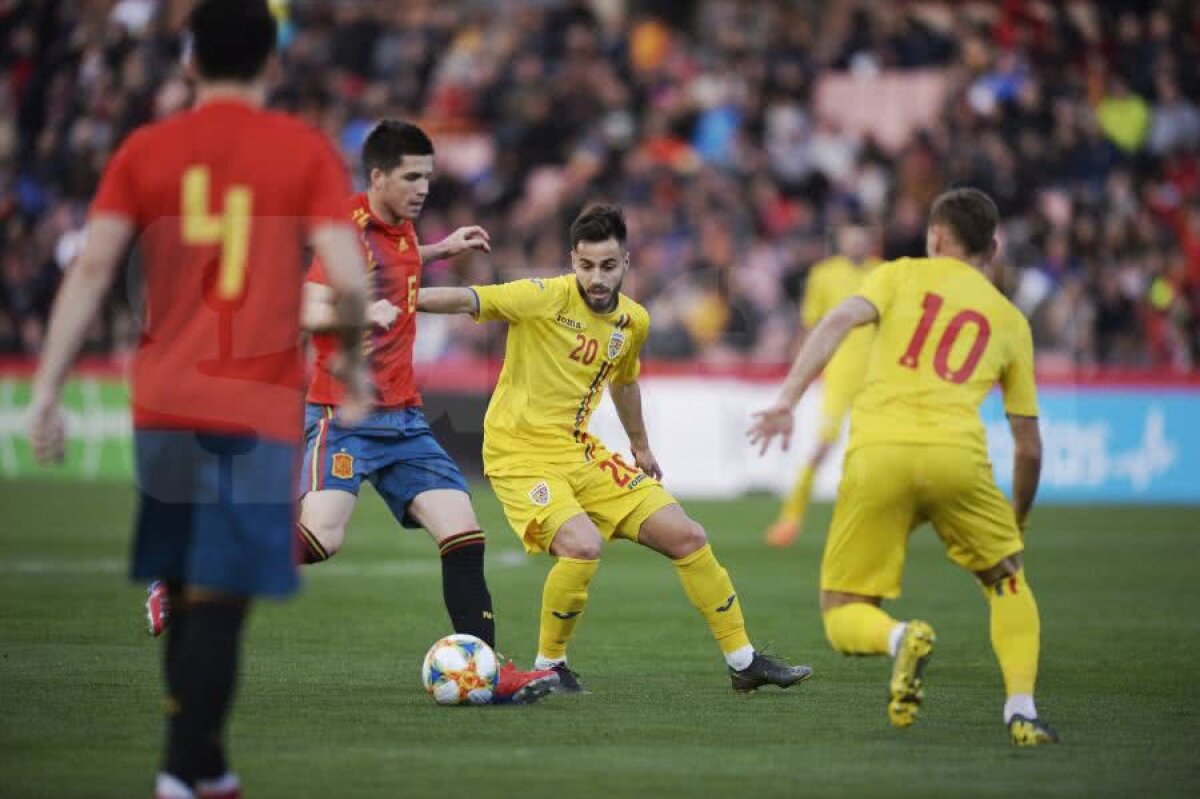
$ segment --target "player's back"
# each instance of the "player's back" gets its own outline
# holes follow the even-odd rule
[[[108,167],[92,212],[117,212],[135,220],[146,301],[143,330],[132,373],[135,426],[198,429],[261,435],[273,439],[291,439],[299,434],[303,364],[298,343],[303,248],[312,222],[344,220],[341,204],[349,188],[340,162],[320,133],[289,117],[234,100],[211,102],[133,133]]]
[[[914,443],[945,444],[987,451],[979,405],[998,381],[1004,386],[1006,407],[1010,413],[1036,416],[1030,327],[1021,313],[974,267],[952,258],[906,258],[884,264],[865,282],[859,294],[875,305],[880,317],[867,368],[866,383],[852,408],[850,449],[870,443]]]

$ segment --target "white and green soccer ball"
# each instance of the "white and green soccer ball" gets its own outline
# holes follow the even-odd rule
[[[436,641],[427,652],[422,667],[422,681],[428,693],[441,705],[489,704],[497,688],[499,665],[495,653],[483,640],[468,634],[453,634]]]

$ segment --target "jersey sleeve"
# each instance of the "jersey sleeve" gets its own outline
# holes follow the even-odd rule
[[[479,322],[501,320],[516,323],[524,319],[541,316],[557,302],[555,286],[551,282],[536,278],[531,278],[501,284],[471,287],[478,299],[479,310],[476,318]]]
[[[872,304],[881,318],[886,314],[894,299],[897,291],[898,280],[903,261],[893,261],[884,264],[871,272],[865,279],[855,296],[860,296]]]
[[[1018,318],[1016,340],[1013,355],[1002,373],[1001,380],[1005,411],[1008,415],[1034,417],[1038,416],[1038,409],[1034,365],[1034,354],[1031,331],[1027,320],[1018,313],[1014,313]]]
[[[304,212],[310,231],[317,225],[328,222],[341,222],[351,224],[346,212],[346,197],[351,196],[352,190],[344,165],[336,153],[320,134],[313,132],[317,140],[314,147],[313,166],[309,169],[308,190],[304,199]]]
[[[607,381],[612,385],[619,385],[626,384],[636,381],[640,373],[640,351],[648,336],[650,324],[649,315],[644,311],[633,315],[630,333],[631,339],[629,346]]]
[[[812,329],[825,314],[822,272],[819,265],[812,269],[805,287],[801,310],[801,321],[805,328]]]
[[[125,140],[105,167],[96,193],[89,211],[90,215],[105,213],[120,215],[136,222],[141,221],[135,184],[135,166],[137,162],[135,151],[139,145],[139,137],[136,132]]]

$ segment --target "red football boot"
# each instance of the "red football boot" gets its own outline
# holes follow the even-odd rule
[[[169,620],[169,593],[166,583],[159,581],[154,581],[148,586],[145,607],[149,634],[153,637],[158,637],[165,630]]]
[[[552,670],[518,671],[513,662],[509,661],[500,669],[497,687],[493,697],[493,704],[533,704],[550,693],[559,685],[559,675]]]

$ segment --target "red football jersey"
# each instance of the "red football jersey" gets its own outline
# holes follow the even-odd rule
[[[415,229],[410,221],[404,220],[398,225],[388,225],[372,213],[365,193],[351,197],[349,214],[360,230],[360,238],[365,252],[373,300],[386,299],[401,310],[394,325],[386,331],[374,328],[366,333],[364,341],[377,393],[376,402],[379,407],[392,408],[420,405],[421,399],[414,382],[412,356],[416,330],[416,307],[422,266]],[[318,334],[313,336],[316,359],[315,373],[308,392],[308,402],[331,405],[341,404],[343,388],[329,371],[329,362],[336,349],[336,337],[332,334]],[[327,283],[327,276],[319,259],[315,259],[307,280],[318,283]]]
[[[135,427],[186,429],[257,436],[291,442],[301,436],[304,374],[299,325],[304,245],[314,223],[345,220],[344,199],[350,188],[343,164],[321,133],[292,118],[231,99],[207,103],[136,131],[121,146],[105,170],[90,213],[114,213],[134,220],[144,285],[144,326],[132,368],[133,419]]]

